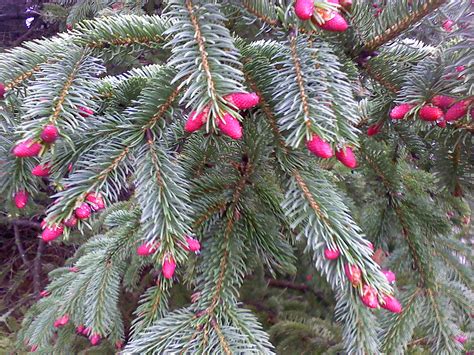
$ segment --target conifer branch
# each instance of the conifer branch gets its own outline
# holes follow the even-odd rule
[[[366,51],[371,52],[375,50],[384,44],[395,38],[404,31],[430,13],[442,5],[447,1],[445,0],[426,0],[426,2],[418,9],[409,14],[408,16],[398,21],[393,25],[384,31],[384,33],[373,38],[368,42],[365,43],[364,48]]]
[[[5,89],[6,91],[11,90],[20,85],[26,80],[33,76],[33,75],[41,69],[41,65],[36,65],[35,67],[21,74],[15,78],[13,79],[5,85]]]
[[[186,8],[189,14],[191,22],[194,28],[195,36],[198,46],[201,58],[201,62],[207,79],[207,83],[210,94],[210,96],[214,101],[218,96],[215,87],[214,83],[213,76],[210,69],[208,59],[208,54],[206,50],[206,46],[204,42],[205,41],[202,35],[200,25],[198,20],[195,14],[193,9],[193,5],[191,0],[186,0]]]
[[[417,248],[412,239],[416,237],[410,235],[410,229],[403,213],[400,207],[394,204],[393,208],[399,220],[402,230],[402,234],[407,243],[411,253],[411,255],[415,263],[416,269],[420,272],[421,276],[420,282],[422,286],[427,286],[426,282],[428,281],[427,274],[425,270],[422,262]],[[385,175],[379,167],[371,157],[367,154],[365,154],[365,158],[370,167],[376,174],[381,180],[388,193],[392,196],[394,195],[394,191],[392,191],[392,187]]]
[[[306,199],[310,206],[319,218],[325,223],[330,224],[330,223],[326,217],[322,212],[320,207],[316,202],[314,199],[313,195],[311,194],[307,185],[300,174],[299,171],[295,170],[294,169],[293,173],[298,185],[303,193]]]
[[[78,59],[72,68],[65,81],[61,90],[60,90],[58,98],[55,101],[53,107],[53,114],[49,118],[49,122],[54,125],[58,119],[63,112],[64,108],[63,107],[64,102],[69,92],[82,63],[85,58],[87,54],[86,52],[82,52],[81,56]]]
[[[276,27],[279,23],[279,21],[275,18],[271,18],[266,14],[262,11],[264,6],[272,6],[272,4],[268,5],[265,0],[262,1],[258,0],[244,0],[242,3],[243,6],[249,13],[253,15],[261,21],[266,24],[272,27]]]
[[[293,61],[296,78],[302,103],[302,106],[305,117],[304,116],[306,126],[309,128],[312,125],[309,119],[310,115],[308,103],[308,99],[305,88],[304,79],[303,81],[304,74],[301,67],[300,60],[298,56],[297,49],[297,42],[296,37],[293,33],[290,37],[290,43],[291,57]]]
[[[384,87],[390,91],[395,94],[398,93],[399,89],[396,85],[393,84],[388,81],[380,74],[375,71],[371,66],[370,61],[364,66],[365,70],[373,79],[379,83]]]

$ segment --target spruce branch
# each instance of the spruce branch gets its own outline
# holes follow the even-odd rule
[[[369,52],[371,52],[377,49],[384,44],[390,41],[400,35],[403,31],[407,30],[410,26],[418,22],[427,15],[442,5],[447,1],[445,0],[426,0],[419,8],[409,14],[405,17],[401,19],[397,19],[397,22],[389,27],[383,30],[383,33],[374,37],[370,40],[364,44],[364,49]]]
[[[276,16],[275,6],[271,3],[264,0],[243,0],[242,5],[247,12],[254,16],[263,23],[273,28],[279,25],[279,21]]]
[[[380,84],[391,92],[395,94],[399,92],[399,87],[398,87],[385,79],[382,75],[373,70],[369,61],[365,66],[364,68],[368,75],[375,79]]]

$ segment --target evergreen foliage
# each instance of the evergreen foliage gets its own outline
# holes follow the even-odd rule
[[[52,243],[68,242],[78,246],[66,265],[49,273],[48,295],[31,307],[19,331],[17,348],[51,353],[77,353],[90,345],[82,335],[104,353],[114,345],[126,354],[198,353],[207,354],[338,353],[400,353],[421,351],[455,354],[473,345],[459,341],[459,336],[471,335],[474,301],[469,200],[472,191],[473,77],[473,6],[469,0],[396,0],[376,2],[379,12],[370,1],[354,1],[349,9],[325,0],[315,1],[314,21],[302,21],[295,15],[293,0],[168,0],[153,14],[145,14],[153,5],[151,1],[55,0],[49,10],[68,13],[57,18],[73,27],[53,38],[31,41],[0,54],[0,81],[7,91],[0,105],[2,121],[0,140],[0,193],[9,197],[25,190],[31,197],[25,210],[9,201],[3,208],[15,217],[28,216],[37,196],[47,193],[51,201],[44,214],[44,232],[66,222],[63,233]],[[420,110],[440,94],[468,103],[461,117],[443,127],[420,119]],[[366,288],[373,290],[382,309],[387,296],[397,297],[403,308],[400,313],[371,309],[362,302]],[[328,11],[339,11],[351,25],[347,31],[335,34],[320,28]],[[327,143],[338,158],[322,159],[311,155],[306,145],[315,135]],[[26,158],[12,155],[12,147],[26,139],[41,143],[40,153]],[[231,94],[255,91],[260,103],[251,109],[241,109]],[[349,170],[339,154],[349,147],[356,153],[357,167]],[[399,104],[412,104],[404,120],[390,119],[391,110]],[[230,139],[227,129],[231,116],[243,129],[242,139]],[[203,111],[202,129],[191,134],[184,124]],[[59,136],[48,144],[42,137],[45,125],[55,125]],[[49,164],[49,177],[39,179],[30,172],[38,164]],[[90,218],[81,218],[76,210],[84,205],[95,212]],[[396,284],[390,283],[381,269],[390,269],[398,274]],[[361,282],[348,275],[347,266],[360,269]],[[193,254],[190,236],[200,241],[200,250]],[[98,197],[106,200],[104,211],[91,200]],[[332,261],[325,254],[327,249],[340,252]],[[442,29],[447,18],[455,21],[451,30]],[[68,227],[66,221],[77,215],[77,227]],[[378,134],[367,136],[365,132],[375,125]],[[294,289],[286,292],[275,292],[272,286]],[[303,281],[302,274],[319,274]],[[56,323],[66,315],[65,324]]]

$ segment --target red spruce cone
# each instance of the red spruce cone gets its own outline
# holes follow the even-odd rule
[[[367,135],[369,136],[373,136],[379,133],[380,132],[381,124],[374,124],[370,126],[369,126],[367,131]]]
[[[425,121],[436,121],[442,118],[443,116],[443,112],[439,107],[427,105],[425,105],[420,109],[419,114],[420,119],[424,120]]]
[[[352,265],[346,264],[344,268],[346,275],[351,283],[355,287],[359,286],[362,280],[362,273],[360,268],[356,265]]]
[[[331,145],[327,142],[322,139],[317,135],[313,133],[311,140],[307,141],[307,147],[309,151],[315,155],[320,158],[325,159],[329,158],[333,156],[333,153]]]
[[[333,260],[337,259],[340,255],[340,251],[336,249],[336,250],[329,249],[325,249],[324,251],[324,255],[326,259],[331,260]]]
[[[295,7],[295,13],[299,19],[305,21],[305,20],[309,20],[312,16],[314,12],[314,0],[296,0],[294,7]]]
[[[228,136],[233,139],[237,139],[235,140],[241,139],[243,133],[242,132],[242,128],[238,120],[229,114],[227,112],[222,118],[218,119],[217,123],[217,127],[221,130],[222,133]]]
[[[94,114],[94,111],[92,109],[85,107],[81,106],[78,108],[80,112],[78,113],[83,117],[88,117]]]
[[[442,119],[437,122],[437,126],[443,128],[445,128],[447,125],[447,123],[444,118]]]
[[[95,346],[99,344],[101,339],[101,336],[98,334],[97,333],[93,334],[90,338],[90,342],[92,346]]]
[[[348,27],[348,23],[346,21],[343,16],[338,13],[333,11],[331,14],[332,18],[328,20],[327,20],[322,24],[317,23],[316,20],[312,20],[314,24],[323,29],[328,31],[335,32],[342,32],[346,31]]]
[[[53,124],[49,124],[44,127],[40,135],[41,140],[46,143],[50,143],[50,144],[55,142],[59,135],[58,129]]]
[[[431,103],[436,106],[437,106],[442,109],[446,109],[454,103],[455,99],[451,97],[443,95],[436,95],[431,99]]]
[[[343,147],[342,149],[338,150],[337,149],[335,154],[337,159],[344,165],[349,168],[352,169],[356,168],[357,164],[357,161],[355,156],[352,150],[352,148],[348,147]]]
[[[380,305],[382,306],[381,307],[390,311],[391,312],[395,313],[399,313],[402,311],[402,307],[398,300],[394,297],[389,295],[384,295],[383,298],[384,303]]]
[[[396,282],[396,277],[395,273],[394,273],[390,270],[382,270],[382,272],[385,276],[387,280],[389,283],[393,283]]]
[[[75,209],[75,216],[79,219],[83,220],[89,218],[91,214],[91,209],[87,203],[82,203],[79,207]]]
[[[255,93],[233,93],[228,95],[227,95],[223,98],[227,101],[232,104],[240,110],[250,109],[258,104],[260,100],[258,95]]]
[[[0,99],[4,99],[5,91],[6,93],[5,87],[3,83],[0,83]]]
[[[13,149],[13,154],[17,157],[21,158],[28,157],[33,157],[38,155],[42,148],[42,145],[30,139],[24,141],[17,144]]]
[[[32,169],[32,174],[35,176],[41,177],[45,177],[49,176],[50,172],[50,169],[49,164],[45,163],[47,164],[40,164],[36,166]]]
[[[443,21],[442,25],[443,29],[447,31],[447,32],[451,32],[452,30],[452,26],[454,25],[454,21],[450,20],[447,20]]]
[[[56,239],[63,234],[64,228],[62,225],[58,225],[54,224],[49,226],[45,226],[41,236],[44,242],[49,242]]]
[[[360,297],[364,305],[365,305],[370,308],[378,308],[379,304],[377,295],[377,291],[372,287],[368,285],[364,285],[363,288],[362,293]]]
[[[95,212],[101,210],[105,208],[105,204],[101,195],[99,194],[92,193],[88,193],[86,197],[86,200],[89,204],[93,212],[94,211]]]
[[[445,120],[448,122],[455,121],[459,119],[467,114],[468,107],[470,103],[470,100],[462,100],[452,105],[448,110],[445,115]]]
[[[462,344],[466,343],[468,339],[467,336],[462,334],[463,335],[456,335],[454,339],[461,344]]]
[[[169,256],[165,256],[162,266],[162,268],[163,276],[168,279],[171,279],[173,276],[175,271],[176,265],[176,263],[172,256],[168,255]]]
[[[77,224],[77,219],[73,214],[71,217],[67,219],[63,222],[65,226],[72,228],[76,226]]]
[[[85,326],[84,325],[80,325],[76,327],[76,331],[78,334],[82,334],[85,329]]]
[[[184,249],[188,251],[194,252],[196,253],[200,251],[201,245],[200,247],[200,243],[198,240],[188,236],[186,236],[186,245],[184,245]]]
[[[156,252],[159,248],[160,247],[160,243],[158,242],[153,243],[155,244],[145,243],[144,243],[138,246],[136,251],[139,256],[147,256],[151,255]]]
[[[23,209],[26,205],[28,201],[28,194],[25,190],[21,190],[15,193],[13,198],[15,205],[18,209]]]
[[[205,107],[201,112],[192,111],[189,116],[185,124],[185,131],[191,133],[201,129],[207,120],[209,111],[209,107]]]
[[[390,112],[390,117],[393,119],[401,119],[405,118],[406,114],[413,108],[413,105],[409,104],[402,104],[394,107]]]

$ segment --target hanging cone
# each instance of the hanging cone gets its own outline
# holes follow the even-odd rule
[[[222,118],[218,119],[217,123],[217,127],[221,130],[222,133],[228,136],[233,139],[237,140],[241,138],[243,134],[242,132],[242,128],[238,120],[229,114],[227,112]]]
[[[342,149],[338,150],[336,150],[336,157],[342,164],[351,169],[353,169],[357,167],[357,161],[355,156],[352,150],[352,148],[348,147],[343,147]]]
[[[251,108],[255,106],[259,103],[259,96],[255,93],[232,93],[232,94],[225,96],[224,99],[235,106],[240,110],[250,109]]]
[[[317,135],[313,134],[312,138],[306,143],[308,150],[315,155],[320,158],[325,159],[329,158],[333,156],[333,153],[331,145],[327,142],[322,139]]]

